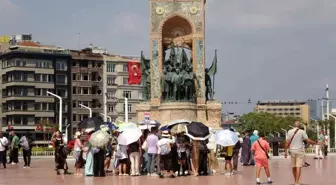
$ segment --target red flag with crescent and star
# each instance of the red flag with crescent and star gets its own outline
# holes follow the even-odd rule
[[[134,61],[129,61],[128,64],[128,71],[129,75],[128,82],[129,85],[136,84],[140,84],[141,80],[141,78],[142,74],[141,76],[140,62]]]

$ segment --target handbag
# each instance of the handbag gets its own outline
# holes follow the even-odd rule
[[[148,148],[148,144],[146,139],[142,145],[142,149],[146,151],[147,153]]]
[[[261,148],[265,153],[268,160],[270,158],[267,151],[262,147],[258,139],[257,141],[258,143]]]

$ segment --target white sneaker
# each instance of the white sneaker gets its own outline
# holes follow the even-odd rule
[[[149,175],[152,177],[158,177],[158,174],[154,173]]]
[[[212,173],[215,174],[216,172],[216,170],[212,170]]]
[[[225,176],[231,176],[231,173],[225,173]]]

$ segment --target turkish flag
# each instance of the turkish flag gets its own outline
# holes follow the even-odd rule
[[[128,71],[129,75],[128,82],[129,85],[136,84],[140,84],[141,80],[141,75],[142,77],[140,66],[140,62],[130,61],[128,63]]]

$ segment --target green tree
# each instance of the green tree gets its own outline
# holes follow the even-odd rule
[[[291,116],[281,117],[283,116],[278,116],[274,114],[262,112],[251,112],[249,113],[244,115],[240,117],[240,123],[241,123],[237,128],[240,132],[245,131],[250,129],[254,130],[258,130],[258,131],[266,134],[266,135],[270,134],[274,134],[276,132],[283,133],[282,129],[286,129],[287,131],[290,127],[288,126],[293,124],[295,120],[303,121],[299,118],[298,118]]]

